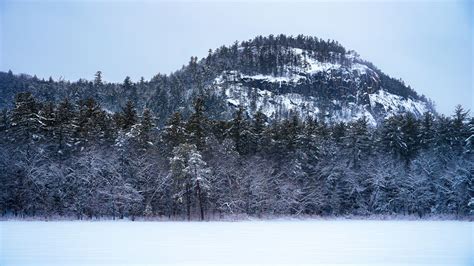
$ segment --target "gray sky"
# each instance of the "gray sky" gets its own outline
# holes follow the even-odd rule
[[[42,77],[64,78],[70,80],[82,78],[92,79],[95,72],[101,69],[107,81],[122,81],[127,74],[137,81],[143,75],[147,80],[157,73],[169,73],[178,69],[193,56],[204,57],[209,49],[231,44],[236,40],[245,40],[261,35],[284,33],[290,35],[302,34],[337,40],[348,49],[356,50],[363,58],[372,62],[383,71],[393,77],[402,79],[416,90],[434,100],[439,111],[450,115],[456,103],[474,111],[473,73],[473,4],[469,1],[427,1],[409,2],[383,1],[289,2],[252,1],[244,2],[213,2],[181,1],[177,2],[87,1],[18,1],[0,0],[0,70],[32,74]]]

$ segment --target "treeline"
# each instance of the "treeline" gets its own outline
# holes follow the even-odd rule
[[[306,59],[310,57],[322,62],[327,62],[338,63],[346,65],[352,63],[350,59],[346,57],[346,50],[338,42],[331,40],[324,40],[309,36],[299,35],[295,37],[281,34],[280,35],[258,36],[252,40],[237,42],[229,46],[221,46],[214,51],[210,50],[208,56],[204,59],[203,70],[209,70],[217,74],[227,70],[239,70],[245,74],[282,75],[290,68],[297,67],[305,68]],[[303,50],[301,54],[294,50],[299,49]]]
[[[287,119],[269,123],[263,113],[257,112],[250,119],[241,107],[231,120],[208,119],[206,106],[200,97],[195,100],[193,113],[185,120],[178,111],[164,122],[164,127],[155,127],[160,123],[149,109],[138,113],[132,102],[128,102],[119,113],[108,113],[93,98],[72,102],[66,99],[58,104],[36,100],[30,93],[18,93],[15,98],[14,108],[2,112],[0,122],[0,211],[2,215],[29,216],[64,216],[82,218],[106,217],[121,218],[165,216],[177,219],[205,219],[233,214],[257,216],[268,215],[420,215],[452,215],[463,217],[474,215],[474,120],[459,106],[452,117],[437,116],[427,113],[419,119],[410,114],[393,116],[375,128],[369,126],[365,118],[349,123],[329,124],[310,118],[302,122],[296,114]]]

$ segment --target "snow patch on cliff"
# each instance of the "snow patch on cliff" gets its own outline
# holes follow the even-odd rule
[[[412,98],[404,99],[403,97],[389,93],[383,90],[379,90],[378,92],[373,94],[369,94],[370,104],[371,107],[374,108],[378,106],[381,106],[387,114],[387,117],[400,113],[405,112],[410,112],[417,116],[419,116],[429,110],[424,102],[411,99]]]

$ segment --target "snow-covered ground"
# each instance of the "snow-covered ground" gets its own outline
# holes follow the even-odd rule
[[[9,221],[0,222],[0,266],[17,265],[222,265],[226,264],[239,265],[329,265],[333,264],[372,265],[474,265],[474,222],[442,221],[404,221],[304,220],[302,221],[256,221],[234,222],[28,222]]]

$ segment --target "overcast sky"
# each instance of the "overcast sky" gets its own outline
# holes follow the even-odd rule
[[[91,1],[18,1],[0,0],[0,70],[21,73],[35,74],[39,77],[65,78],[72,81],[81,78],[92,79],[95,72],[101,69],[107,81],[122,81],[127,74],[137,81],[143,75],[147,80],[157,73],[169,73],[178,69],[193,56],[204,57],[210,47],[214,49],[224,44],[231,44],[236,40],[245,40],[261,35],[284,33],[290,35],[302,34],[337,40],[348,49],[356,50],[364,59],[372,62],[383,71],[393,77],[400,78],[419,92],[434,100],[439,111],[449,115],[458,103],[474,111],[473,73],[473,5],[471,1],[421,1],[413,3],[392,1],[350,2],[346,1],[328,2],[272,2],[268,1],[230,2],[205,2],[191,1],[169,2]]]

